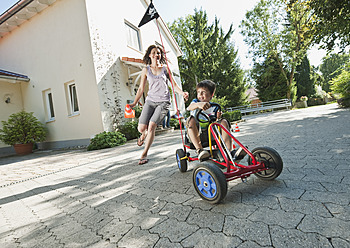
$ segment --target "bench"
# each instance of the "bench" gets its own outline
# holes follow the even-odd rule
[[[275,109],[284,108],[288,109],[292,106],[290,100],[288,99],[282,99],[278,100],[275,100],[271,101],[263,102],[241,106],[234,107],[228,108],[227,109],[228,112],[239,110],[243,114],[251,113],[252,112],[256,112],[258,113],[265,110],[271,110],[273,111]]]

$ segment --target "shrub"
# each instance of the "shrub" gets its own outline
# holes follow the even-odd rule
[[[179,129],[180,127],[179,120],[175,118],[171,118],[170,121],[170,126],[173,127],[175,128],[173,129]]]
[[[350,61],[342,71],[340,75],[339,75],[331,81],[331,88],[334,92],[339,94],[341,98],[338,100],[338,104],[343,107],[350,107]]]
[[[236,111],[227,112],[223,113],[223,118],[227,119],[230,123],[231,122],[235,121],[240,120],[242,119],[242,115],[240,111],[241,110],[234,110]]]
[[[117,131],[115,132],[107,132],[105,131],[101,133],[96,135],[93,139],[92,138],[89,145],[87,148],[88,151],[101,149],[114,147],[120,145],[124,144],[127,141],[123,133]]]
[[[138,132],[137,126],[138,128],[138,122],[136,121],[131,121],[129,122],[124,123],[126,124],[121,125],[118,127],[118,131],[122,133],[126,138],[128,140],[134,139],[140,136],[141,134],[142,133]]]
[[[139,118],[141,114],[142,110],[142,108],[138,106],[136,106],[132,109],[135,110],[135,118]]]
[[[16,113],[12,114],[7,121],[2,121],[3,128],[0,131],[0,140],[9,145],[21,144],[34,143],[44,141],[46,138],[46,131],[43,125],[33,114],[33,112],[28,113],[28,112],[23,111]]]

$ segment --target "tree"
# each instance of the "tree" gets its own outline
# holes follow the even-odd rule
[[[176,20],[170,25],[170,29],[184,54],[179,60],[179,65],[183,86],[190,94],[190,98],[196,97],[196,83],[208,78],[217,84],[216,94],[219,98],[226,96],[229,106],[235,106],[243,104],[245,97],[245,89],[243,78],[243,70],[241,69],[237,59],[237,50],[234,49],[234,45],[230,40],[234,30],[231,25],[227,33],[224,33],[216,17],[213,24],[208,24],[207,13],[201,10],[199,11],[195,10],[194,15],[190,15],[184,18],[180,18]]]
[[[324,43],[321,47],[326,49],[331,52],[335,46],[339,46],[343,50],[350,45],[350,0],[313,0],[308,2],[309,6],[315,15],[315,22],[314,26],[315,36],[315,43]]]
[[[286,96],[290,99],[294,98],[293,92],[295,92],[294,85],[294,75],[296,67],[305,55],[307,50],[311,46],[312,38],[312,33],[310,28],[313,16],[307,5],[301,4],[303,0],[292,0],[287,2],[282,0],[270,0],[272,1],[261,0],[254,9],[246,13],[246,18],[241,23],[241,32],[245,37],[245,41],[250,47],[250,53],[255,61],[265,59],[269,56],[273,56],[278,64],[286,85]]]
[[[334,92],[339,94],[341,98],[338,102],[341,106],[346,107],[350,107],[350,62],[348,62],[343,69],[342,69],[340,74],[332,80],[331,84],[331,88]]]
[[[251,75],[252,79],[254,79],[256,83],[256,87],[259,99],[263,101],[277,100],[282,98],[286,98],[286,90],[287,86],[285,83],[284,75],[282,74],[278,63],[274,56],[268,56],[263,63],[259,63],[255,62],[252,70],[251,71]]]
[[[315,81],[313,77],[313,73],[312,69],[310,66],[310,64],[309,60],[306,55],[300,64],[296,67],[296,72],[295,77],[297,89],[297,97],[299,98],[302,96],[306,96],[310,97],[315,93],[315,89],[314,87]]]
[[[322,63],[320,66],[320,70],[324,79],[324,81],[322,85],[323,90],[327,92],[331,91],[330,88],[330,83],[332,79],[338,76],[341,72],[341,70],[344,66],[350,59],[350,55],[348,54],[330,54],[328,55],[322,59]]]

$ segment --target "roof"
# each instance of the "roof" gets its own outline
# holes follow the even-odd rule
[[[28,81],[30,80],[28,76],[12,72],[3,70],[0,69],[0,78],[13,80]]]
[[[30,0],[20,0],[10,8],[0,15],[0,38],[6,35],[13,30],[20,26],[20,25],[51,5],[57,1],[55,0],[42,0],[38,1]]]
[[[247,89],[245,93],[248,97],[248,101],[251,101],[255,99],[258,99],[258,95],[257,92],[255,88],[250,88],[248,89]]]

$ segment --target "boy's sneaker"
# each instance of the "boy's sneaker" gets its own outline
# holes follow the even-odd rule
[[[201,162],[202,161],[208,159],[210,157],[210,153],[208,151],[201,149],[199,149],[197,150],[198,158]]]
[[[239,161],[242,160],[247,153],[240,147],[238,150],[232,150],[231,153],[232,156],[235,161]]]

